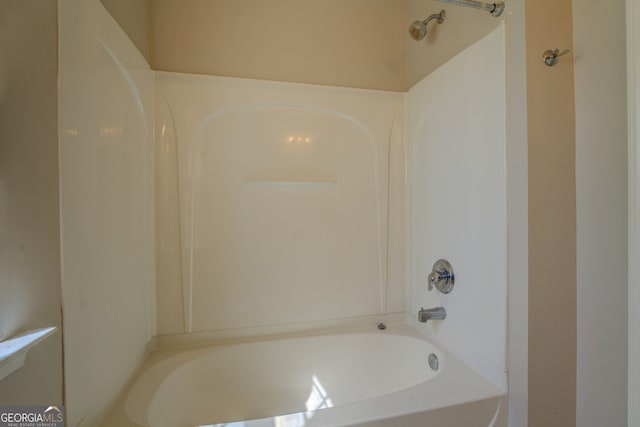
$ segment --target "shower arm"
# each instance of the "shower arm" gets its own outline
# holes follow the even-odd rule
[[[436,21],[440,24],[444,23],[445,15],[444,11],[441,11],[441,12],[437,14],[433,14],[429,16],[423,21],[422,22],[426,25],[433,20],[438,20]]]
[[[468,7],[483,10],[490,12],[492,16],[497,17],[501,16],[505,9],[505,2],[500,1],[493,3],[486,3],[478,1],[472,0],[438,0],[440,2]]]

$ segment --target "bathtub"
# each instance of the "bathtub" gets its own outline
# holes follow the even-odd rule
[[[280,337],[228,344],[176,350],[162,350],[155,352],[125,392],[103,426],[145,426],[160,427],[205,426],[228,427],[323,427],[342,426],[393,427],[430,426],[505,426],[504,392],[452,356],[426,340],[409,325],[390,325],[385,331],[372,327],[364,330]]]

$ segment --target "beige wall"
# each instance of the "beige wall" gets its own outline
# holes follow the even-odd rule
[[[576,424],[576,259],[575,124],[573,78],[573,62],[571,56],[561,58],[555,67],[546,67],[541,58],[545,49],[572,48],[572,0],[539,0],[534,2],[526,2],[526,22],[528,113],[529,215],[529,386],[529,427],[568,427]]]
[[[5,0],[0,3],[0,342],[21,331],[49,326],[61,327],[58,174],[57,113],[57,5],[55,0]],[[38,404],[49,405],[62,403],[62,360],[61,333],[58,332],[30,350],[25,366],[0,382],[0,403],[4,405],[13,404]]]
[[[127,34],[131,40],[149,63],[150,58],[149,43],[149,4],[150,0],[100,0],[112,16]]]
[[[486,12],[429,0],[405,0],[406,15],[405,20],[405,25],[402,30],[407,50],[407,86],[411,87],[427,75],[500,25],[501,20],[507,17],[507,12],[499,19]],[[429,24],[427,37],[420,41],[416,41],[408,36],[408,27],[414,20],[424,20],[428,16],[435,13],[439,13],[443,8],[446,12],[445,21],[439,25],[434,21]]]
[[[407,34],[404,10],[398,0],[322,0],[191,0],[187,2],[171,0],[151,0],[151,55],[153,68],[157,70],[219,75],[329,85],[402,91],[406,90],[406,59],[405,50]]]
[[[626,4],[627,30],[627,40],[628,124],[629,139],[628,162],[628,208],[629,216],[628,267],[629,271],[628,292],[628,405],[628,426],[640,425],[640,266],[637,261],[640,257],[640,107],[640,43],[636,42],[640,39],[640,3],[635,0],[627,0]]]
[[[158,70],[195,73],[399,91],[405,91],[428,74],[498,26],[501,20],[481,11],[448,5],[431,0],[406,0],[404,4],[393,0],[312,1],[274,0],[267,2],[259,0],[195,0],[188,2],[169,0],[151,0],[151,66]],[[419,43],[411,39],[407,30],[411,22],[422,19],[441,10],[446,9],[447,17],[442,26],[431,22],[429,35]],[[102,0],[106,4],[117,0]]]

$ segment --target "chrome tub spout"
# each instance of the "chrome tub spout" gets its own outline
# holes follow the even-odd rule
[[[442,307],[435,307],[437,308],[426,309],[422,308],[419,310],[418,317],[419,322],[425,323],[429,320],[441,320],[446,318],[446,310]]]

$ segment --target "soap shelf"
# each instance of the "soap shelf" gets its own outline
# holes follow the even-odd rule
[[[29,349],[57,331],[57,327],[48,327],[25,332],[15,336],[0,343],[0,381],[23,366]]]

